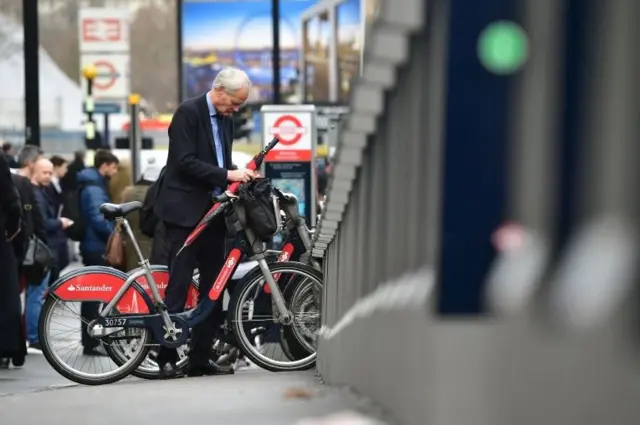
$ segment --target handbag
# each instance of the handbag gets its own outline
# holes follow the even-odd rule
[[[38,266],[46,269],[51,267],[53,263],[53,254],[49,248],[41,239],[34,235],[29,240],[26,252],[24,256],[23,266],[27,267]]]
[[[107,262],[113,267],[120,269],[124,267],[125,263],[124,249],[121,228],[119,222],[115,227],[108,239],[106,247],[106,251],[104,257]]]
[[[259,178],[251,181],[240,186],[238,194],[241,203],[245,209],[246,219],[248,227],[253,231],[257,238],[263,241],[269,241],[278,230],[278,222],[272,196],[273,192],[273,187],[269,179]]]

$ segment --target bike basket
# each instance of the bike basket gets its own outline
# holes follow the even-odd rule
[[[279,228],[279,221],[277,215],[280,212],[276,210],[273,198],[273,189],[270,179],[260,178],[251,181],[240,186],[238,194],[240,202],[245,209],[247,226],[255,235],[259,239],[263,241],[269,241]]]

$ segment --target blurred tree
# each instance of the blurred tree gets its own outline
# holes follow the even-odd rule
[[[13,19],[22,19],[22,0],[0,0],[0,14]]]
[[[172,112],[178,95],[178,66],[177,25],[174,1],[164,0],[149,3],[137,9],[132,22],[130,35],[131,45],[131,87],[132,91],[139,93],[149,102],[149,110],[160,112]]]
[[[80,68],[78,21],[78,5],[73,1],[66,1],[59,7],[48,13],[40,13],[39,29],[40,31],[40,44],[52,59],[69,78],[76,82],[80,81]]]

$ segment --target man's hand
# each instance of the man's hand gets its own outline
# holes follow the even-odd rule
[[[236,170],[229,170],[227,179],[232,182],[241,182],[245,183],[256,177],[255,176],[255,172],[251,170],[245,168],[241,168]]]
[[[72,226],[74,222],[68,218],[64,217],[60,217],[60,219],[62,226],[63,229],[67,229],[68,227]]]

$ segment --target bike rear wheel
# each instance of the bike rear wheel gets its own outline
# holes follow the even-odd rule
[[[276,308],[271,306],[259,308],[258,315],[255,311],[256,301],[265,296],[263,288],[265,280],[260,269],[256,268],[245,277],[238,285],[231,299],[229,307],[229,323],[241,350],[255,365],[270,371],[292,371],[305,370],[314,367],[316,358],[315,345],[315,334],[310,345],[311,349],[305,354],[298,351],[296,356],[291,356],[287,349],[280,344],[281,338],[280,334],[283,327],[289,327],[292,332],[300,333],[299,338],[304,337],[298,328],[303,320],[307,322],[317,322],[316,329],[320,327],[320,312],[311,313],[313,317],[305,317],[309,314],[291,311],[293,297],[285,298],[286,307],[292,314],[292,323],[284,324],[278,316]],[[280,275],[278,282],[285,282],[296,285],[309,285],[317,289],[317,293],[321,293],[323,282],[322,274],[316,269],[306,264],[294,262],[280,262],[268,264],[272,275]],[[262,352],[262,348],[273,348],[274,355],[281,354],[284,359],[280,360],[269,357]],[[258,340],[262,336],[266,336],[270,333],[277,336],[264,344]],[[272,303],[269,296],[268,304]],[[289,288],[293,293],[295,288]]]

